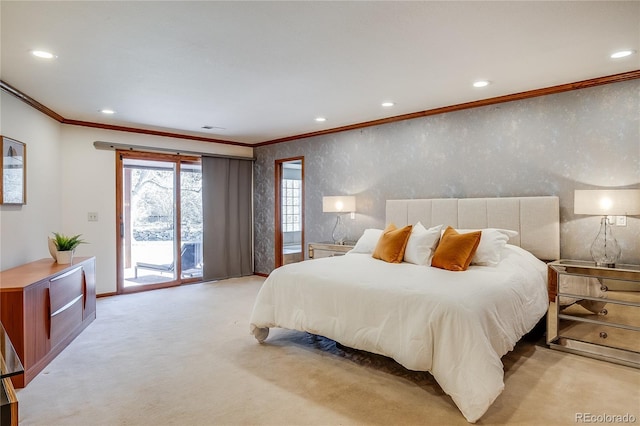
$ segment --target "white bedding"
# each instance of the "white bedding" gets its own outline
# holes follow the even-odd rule
[[[347,346],[391,357],[410,370],[430,371],[444,391],[449,394],[469,422],[474,422],[482,416],[504,388],[502,356],[512,349],[517,341],[542,318],[547,308],[546,265],[521,248],[509,245],[503,249],[503,259],[498,266],[471,266],[466,272],[454,272],[406,263],[392,264],[374,259],[369,254],[348,254],[344,256],[318,259],[287,265],[273,271],[263,285],[257,297],[250,321],[251,332],[261,341],[266,335],[266,328],[278,327],[303,331],[327,337]]]

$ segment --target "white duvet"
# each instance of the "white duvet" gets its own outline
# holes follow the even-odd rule
[[[508,245],[503,250],[503,258],[498,266],[471,266],[466,272],[454,272],[406,263],[392,264],[377,260],[366,254],[348,254],[344,256],[318,259],[287,265],[273,271],[264,283],[257,297],[250,321],[251,332],[262,341],[271,327],[293,329],[324,336],[347,346],[391,357],[410,370],[429,371],[452,399],[469,422],[476,422],[504,389],[502,356],[512,349],[517,341],[542,318],[547,308],[546,265],[527,252],[517,247]]]

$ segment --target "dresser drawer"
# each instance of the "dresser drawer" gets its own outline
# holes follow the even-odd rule
[[[78,267],[51,279],[49,284],[50,306],[50,322],[49,337],[51,340],[51,347],[54,347],[61,342],[75,330],[83,321],[84,283],[84,276],[82,267]]]
[[[83,293],[83,272],[82,267],[77,267],[77,268],[51,279],[50,282],[50,312],[52,316],[57,312],[63,309],[68,305],[74,302],[79,296],[82,297]]]
[[[58,311],[52,313],[50,320],[50,331],[51,347],[54,347],[75,331],[78,326],[83,323],[83,315],[82,296],[78,296]]]

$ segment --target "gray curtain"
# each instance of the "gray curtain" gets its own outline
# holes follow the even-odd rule
[[[252,249],[252,172],[253,162],[249,160],[211,157],[202,156],[203,193],[203,280],[216,280],[249,275],[253,274]]]

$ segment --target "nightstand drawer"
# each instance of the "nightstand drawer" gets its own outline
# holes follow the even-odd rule
[[[589,322],[596,321],[605,325],[611,324],[634,329],[639,332],[637,338],[640,342],[640,309],[636,306],[624,304],[619,301],[591,300],[587,303],[592,303],[596,306],[592,313],[584,307],[578,304],[574,304],[560,310],[559,314],[562,320],[577,321]],[[629,299],[637,299],[640,295],[624,292],[628,293]],[[619,295],[618,298],[623,298],[623,295]]]
[[[580,299],[580,296],[603,298],[611,300],[628,300],[627,294],[635,293],[639,296],[634,301],[640,304],[640,283],[636,283],[618,280],[607,280],[598,278],[583,276],[559,275],[558,280],[559,284],[558,293],[561,297],[561,299],[574,300]],[[616,288],[617,283],[629,283],[633,291],[626,292],[610,291],[610,288]],[[617,298],[621,295],[620,299]]]
[[[310,259],[324,258],[327,257],[340,256],[345,254],[351,250],[355,246],[352,244],[347,244],[341,245],[329,243],[309,243],[308,248],[308,255]]]
[[[316,258],[314,259],[328,257],[341,256],[347,253],[343,252],[331,250],[326,250],[314,248],[312,250],[312,255],[309,256],[312,258]]]
[[[636,331],[630,330],[599,324],[589,323],[560,319],[560,328],[559,337],[604,346],[632,351],[636,352],[640,352],[640,334]]]

